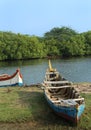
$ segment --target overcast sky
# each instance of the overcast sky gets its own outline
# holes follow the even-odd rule
[[[45,33],[55,27],[60,27],[65,26],[70,27],[76,31],[79,32],[85,32],[89,30],[91,30],[91,0],[0,0],[0,31],[10,31],[16,33],[26,34],[39,36],[43,36],[44,34]]]

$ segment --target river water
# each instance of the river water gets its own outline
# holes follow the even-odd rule
[[[29,85],[33,84],[40,83],[43,81],[47,67],[48,67],[48,60],[46,59],[37,59],[35,60],[28,60],[16,61],[0,62],[0,74],[7,73],[10,75],[14,73],[18,67],[19,69],[20,67],[21,72],[23,76],[24,85],[25,84]],[[53,59],[51,60],[53,68],[55,68],[59,71],[61,75],[70,81],[75,82],[91,82],[91,57],[84,57],[86,58],[82,57],[84,58],[79,58],[63,59]]]

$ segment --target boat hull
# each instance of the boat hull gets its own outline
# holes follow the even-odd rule
[[[17,70],[16,71],[13,75],[5,77],[1,77],[0,80],[0,87],[13,86],[22,86],[23,85],[23,81],[22,76],[19,69]]]
[[[81,97],[81,96],[78,92],[74,87],[72,82],[70,82],[60,75],[58,71],[56,69],[52,68],[52,66],[50,60],[49,61],[49,67],[46,72],[44,82],[43,81],[44,91],[45,97],[49,105],[56,114],[69,120],[73,122],[77,123],[85,108],[85,103],[84,98]]]
[[[80,117],[82,114],[85,108],[85,104],[84,106],[83,104],[78,107],[80,108],[72,107],[68,107],[55,105],[55,104],[51,102],[51,101],[47,96],[45,92],[45,97],[48,103],[51,108],[57,115],[66,119],[75,123],[77,123],[79,121]]]

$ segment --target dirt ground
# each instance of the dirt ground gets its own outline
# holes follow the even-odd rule
[[[78,92],[85,93],[91,93],[91,83],[82,83],[80,84],[74,84],[74,86]]]

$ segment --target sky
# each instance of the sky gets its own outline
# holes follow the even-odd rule
[[[60,29],[63,25],[64,26],[68,27],[80,33],[82,32],[86,32],[90,30],[91,30],[91,0],[0,0],[0,31],[10,31],[14,33],[18,33],[31,35],[42,36],[47,32],[48,32],[55,27],[59,27]]]

